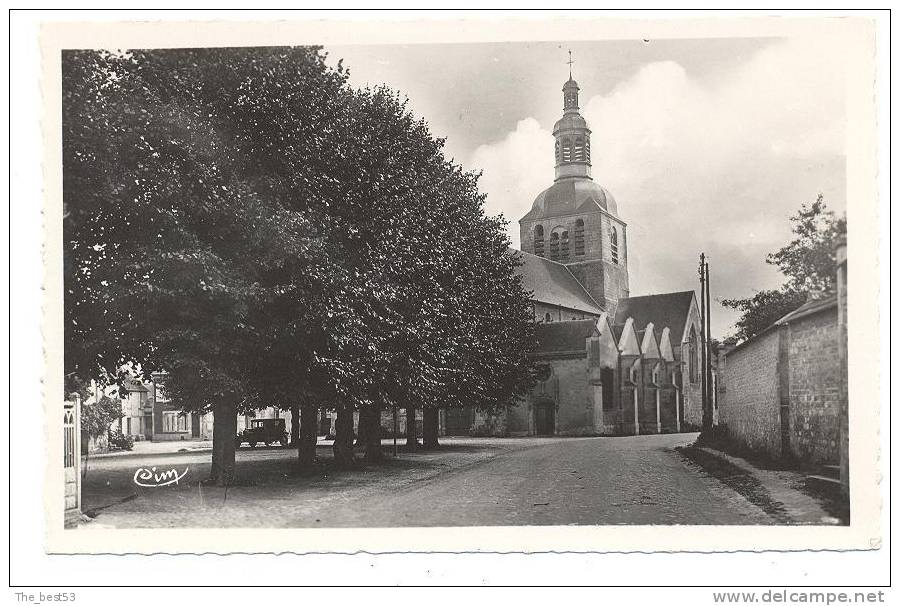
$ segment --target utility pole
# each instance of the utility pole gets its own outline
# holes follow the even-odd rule
[[[707,390],[707,405],[710,429],[715,422],[714,401],[715,403],[715,386],[712,379],[712,353],[711,317],[710,279],[708,258],[705,263],[706,311],[705,317],[706,324],[705,328],[706,342],[705,347],[707,363],[705,367]]]
[[[701,335],[700,339],[701,359],[701,392],[702,414],[702,435],[708,435],[712,425],[712,418],[708,404],[709,389],[707,369],[708,365],[707,328],[708,311],[707,304],[707,267],[705,254],[701,253],[698,271],[700,279],[700,313]]]

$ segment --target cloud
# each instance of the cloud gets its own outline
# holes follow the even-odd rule
[[[509,228],[514,245],[518,247],[518,219],[528,211],[537,194],[552,183],[554,162],[552,157],[554,140],[550,131],[541,128],[537,120],[529,117],[517,123],[516,129],[499,142],[479,146],[473,153],[469,165],[483,171],[479,186],[487,195],[487,213],[493,215],[503,214],[511,222]]]
[[[628,223],[631,293],[640,294],[695,288],[697,255],[704,250],[711,258],[712,298],[743,296],[781,284],[780,275],[764,263],[765,255],[786,243],[790,237],[788,217],[822,191],[829,205],[841,213],[844,209],[844,83],[842,58],[826,45],[806,40],[773,43],[712,82],[693,77],[675,61],[648,63],[605,95],[582,100],[583,112],[592,130],[592,158],[594,178],[615,194],[621,217]],[[512,241],[518,244],[518,220],[529,208],[535,196],[552,182],[552,135],[534,119],[526,117],[504,140],[477,148],[468,165],[485,171],[480,185],[487,194],[489,213],[503,212],[509,218]],[[725,332],[735,315],[717,307],[713,320],[715,333]]]

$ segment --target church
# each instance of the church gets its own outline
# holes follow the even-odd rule
[[[520,404],[492,416],[475,411],[446,412],[443,434],[472,433],[479,435],[624,435],[686,431],[701,425],[700,362],[700,313],[694,291],[631,296],[629,290],[627,225],[612,194],[592,178],[591,166],[591,131],[579,108],[579,86],[570,76],[563,86],[563,115],[554,126],[555,182],[536,196],[531,210],[519,220],[522,264],[518,269],[527,290],[531,291],[538,344],[532,355],[539,370],[538,383]]]

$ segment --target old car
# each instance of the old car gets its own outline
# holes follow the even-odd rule
[[[286,430],[285,418],[268,418],[266,419],[252,419],[251,426],[238,433],[236,437],[236,446],[240,447],[242,443],[247,442],[251,447],[255,447],[257,443],[263,443],[267,446],[278,441],[283,446],[287,446],[289,442],[288,434]]]

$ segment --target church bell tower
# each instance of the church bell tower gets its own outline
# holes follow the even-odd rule
[[[613,314],[618,300],[629,295],[626,223],[619,217],[616,202],[611,193],[593,180],[591,161],[591,131],[580,112],[578,83],[572,78],[570,53],[570,74],[563,86],[563,114],[553,127],[555,171],[554,183],[537,196],[530,211],[520,221],[520,243],[523,251],[566,265],[602,309]]]

